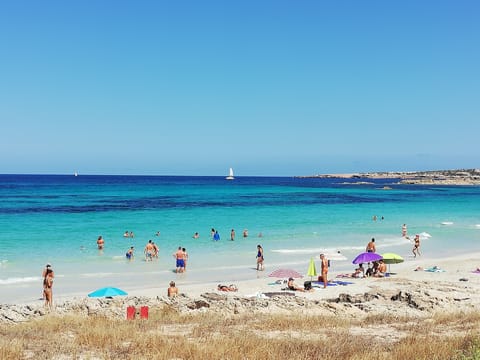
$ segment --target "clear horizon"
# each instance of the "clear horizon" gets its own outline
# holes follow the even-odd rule
[[[193,175],[171,174],[150,174],[146,173],[142,174],[118,174],[96,173],[55,173],[2,173],[0,176],[4,175],[9,176],[20,176],[24,175],[29,176],[41,175],[52,176],[71,176],[76,174],[79,176],[146,176],[185,177],[224,177],[229,174],[209,175]],[[343,173],[326,173],[283,175],[268,175],[247,174],[235,175],[235,178],[246,177],[292,177],[299,176],[297,177],[323,175],[336,175],[355,174],[376,173],[385,173],[389,172],[393,173],[398,172],[417,172],[440,171],[451,171],[472,170],[476,170],[476,168],[451,168],[449,169],[431,169],[427,170],[423,169],[411,170],[392,170],[384,171],[380,170],[374,171],[362,171]]]
[[[0,115],[3,137],[0,146],[0,173],[90,174],[224,176],[232,166],[238,176],[287,176],[341,173],[479,168],[480,149],[477,144],[480,131],[480,23],[478,19],[480,3],[473,1],[456,2],[448,1],[357,2],[348,0],[342,3],[273,1],[229,3],[218,1],[151,2],[113,1],[67,3],[55,0],[47,3],[27,1],[0,3],[0,77]]]

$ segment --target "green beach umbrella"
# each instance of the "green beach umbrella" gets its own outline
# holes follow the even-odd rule
[[[312,279],[313,277],[318,275],[317,274],[315,263],[313,258],[311,258],[308,269],[307,276],[310,276],[312,281]]]
[[[401,263],[405,260],[399,255],[394,253],[386,253],[382,255],[384,263],[389,265],[389,273],[390,271],[390,264],[396,264]]]

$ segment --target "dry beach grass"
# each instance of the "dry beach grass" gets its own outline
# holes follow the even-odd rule
[[[180,313],[170,306],[152,309],[149,319],[128,321],[104,316],[91,316],[71,315],[63,316],[49,315],[37,320],[15,325],[1,325],[0,359],[316,359],[320,358],[341,359],[478,359],[480,355],[480,312],[440,314],[425,319],[382,316],[373,316],[360,319],[351,319],[334,316],[284,314],[280,315],[258,314],[240,314],[228,316],[218,313]]]

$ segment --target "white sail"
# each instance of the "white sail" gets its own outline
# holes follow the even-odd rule
[[[225,178],[228,180],[234,180],[234,177],[233,168],[230,167],[229,171],[229,175]]]

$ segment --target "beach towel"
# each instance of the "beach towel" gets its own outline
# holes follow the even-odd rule
[[[345,286],[351,284],[353,284],[353,282],[339,281],[333,281],[333,283],[337,283],[336,284]]]
[[[445,270],[441,269],[437,266],[433,266],[433,267],[425,269],[424,270],[424,271],[431,272],[445,272]]]
[[[317,288],[324,287],[324,284],[325,283],[316,281],[311,283],[313,284],[312,286]],[[327,286],[337,286],[338,284],[334,282],[329,282],[328,281]]]
[[[340,278],[352,278],[352,275],[350,273],[346,273],[344,274],[339,274],[335,277]]]

